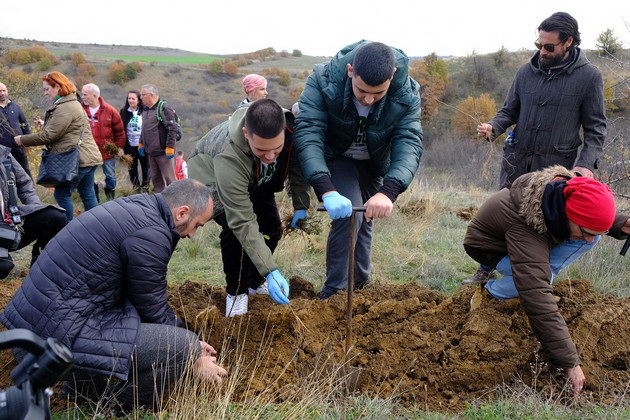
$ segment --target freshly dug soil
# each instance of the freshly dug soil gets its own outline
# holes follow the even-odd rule
[[[433,410],[458,410],[501,385],[522,383],[538,388],[555,387],[559,393],[565,383],[563,375],[545,364],[526,317],[517,300],[489,302],[471,313],[469,302],[474,289],[465,287],[453,296],[447,297],[415,284],[371,286],[355,294],[353,309],[353,344],[349,365],[360,368],[358,380],[353,384],[351,392],[385,398],[393,397],[405,404]],[[316,300],[311,283],[295,276],[291,281],[291,306],[275,305],[268,296],[250,296],[248,315],[225,319],[225,290],[191,282],[171,290],[171,303],[177,313],[218,350],[226,366],[244,379],[235,381],[234,398],[239,399],[261,394],[278,399],[307,397],[318,391],[331,375],[331,369],[338,369],[344,364],[346,294],[341,294],[324,301]],[[587,381],[584,394],[601,403],[627,391],[630,381],[630,298],[597,297],[587,281],[567,281],[556,286],[554,291],[560,298],[559,306],[580,352]]]
[[[353,344],[348,365],[360,368],[349,392],[384,398],[394,398],[405,405],[440,411],[457,411],[479,398],[491,397],[497,387],[522,383],[540,389],[562,391],[564,380],[562,375],[545,364],[526,317],[517,301],[493,301],[470,313],[469,302],[474,288],[463,288],[450,298],[415,284],[372,286],[355,293],[353,309]],[[248,315],[225,319],[225,289],[192,282],[170,288],[170,303],[180,317],[219,351],[220,362],[229,369],[230,378],[225,386],[235,401],[256,397],[280,401],[288,399],[302,400],[317,395],[342,396],[345,388],[343,378],[346,294],[341,294],[324,301],[317,300],[311,283],[296,277],[291,280],[291,305],[276,305],[266,296],[250,296]],[[560,298],[559,306],[580,352],[587,381],[584,394],[597,402],[611,403],[630,386],[630,298],[597,297],[587,281],[571,281],[555,286],[554,291]],[[9,372],[15,364],[9,350],[0,353],[0,390],[10,386]],[[20,282],[0,282],[0,307],[4,307]]]

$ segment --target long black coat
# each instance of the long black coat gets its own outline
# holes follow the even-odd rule
[[[71,349],[75,359],[75,369],[110,375],[126,381],[131,364],[131,357],[140,322],[177,325],[178,321],[167,303],[166,276],[168,263],[179,238],[170,210],[160,194],[152,195],[141,194],[113,200],[95,208],[75,219],[49,242],[21,286],[0,316],[0,321],[9,328],[26,328],[45,338],[54,336]]]

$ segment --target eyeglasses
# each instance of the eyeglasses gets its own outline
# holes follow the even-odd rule
[[[599,233],[593,233],[585,231],[583,227],[579,225],[578,226],[582,234],[579,238],[583,240],[586,240],[587,237],[592,238],[602,235],[605,235],[609,233],[609,230]]]
[[[535,40],[534,44],[538,50],[540,50],[544,48],[547,52],[554,52],[556,46],[563,44],[563,42],[560,42],[556,44],[548,43],[550,44],[543,44],[538,41],[540,40]]]

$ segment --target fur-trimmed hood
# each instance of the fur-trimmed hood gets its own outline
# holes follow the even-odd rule
[[[564,178],[568,180],[572,178],[574,174],[564,167],[559,165],[555,165],[542,170],[531,173],[516,180],[511,188],[511,195],[513,200],[518,206],[520,216],[525,220],[526,224],[534,228],[537,232],[542,234],[547,233],[547,227],[541,205],[544,192],[547,184],[556,178]]]

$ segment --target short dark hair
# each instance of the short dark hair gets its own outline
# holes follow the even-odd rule
[[[184,205],[190,207],[190,218],[194,218],[208,209],[208,203],[212,195],[212,190],[201,182],[193,179],[182,179],[174,182],[168,185],[161,193],[162,197],[166,202],[170,210]]]
[[[285,129],[286,123],[284,112],[282,108],[274,101],[270,99],[259,99],[251,104],[248,108],[245,117],[245,127],[250,135],[256,135],[265,139],[270,139],[276,137]]]
[[[389,46],[379,42],[371,42],[360,47],[354,57],[352,65],[354,74],[362,79],[368,86],[377,86],[382,84],[387,80],[391,78],[394,73],[395,67],[395,62],[392,50]]]
[[[565,12],[556,12],[541,23],[538,28],[538,31],[542,30],[546,32],[559,32],[559,37],[561,42],[566,42],[570,36],[573,37],[572,47],[580,45],[581,41],[577,20]]]

